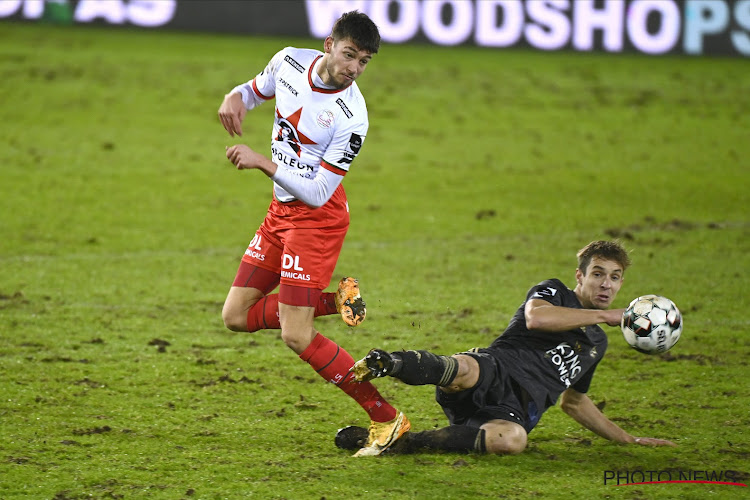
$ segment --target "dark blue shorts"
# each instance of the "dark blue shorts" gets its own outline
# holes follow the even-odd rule
[[[473,357],[478,361],[480,370],[478,382],[473,388],[454,393],[448,393],[436,388],[436,400],[441,406],[452,425],[464,425],[477,428],[491,420],[498,419],[514,422],[522,426],[528,434],[537,423],[541,415],[534,402],[525,391],[505,372],[497,359],[484,349],[479,349],[475,351],[459,353]]]

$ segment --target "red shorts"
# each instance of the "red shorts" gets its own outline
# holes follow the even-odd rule
[[[349,211],[343,186],[339,185],[329,201],[320,208],[313,209],[301,202],[282,203],[274,199],[270,205],[265,219],[256,233],[242,258],[243,262],[267,270],[280,276],[280,284],[323,290],[329,285],[349,226]]]

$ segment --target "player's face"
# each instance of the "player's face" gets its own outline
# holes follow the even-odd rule
[[[325,40],[324,47],[326,54],[325,59],[325,63],[321,68],[322,73],[320,75],[324,83],[339,88],[343,88],[349,85],[364,72],[367,65],[372,58],[372,53],[360,49],[350,40],[346,39],[335,41],[330,36]]]
[[[579,268],[576,273],[578,295],[584,308],[603,309],[607,309],[614,300],[621,287],[623,280],[623,271],[622,267],[619,263],[609,260],[593,257],[584,275]]]

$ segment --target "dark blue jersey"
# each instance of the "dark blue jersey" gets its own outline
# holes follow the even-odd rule
[[[524,312],[526,302],[532,299],[542,299],[553,305],[579,309],[583,308],[574,292],[557,279],[551,279],[542,282],[529,290],[525,301],[518,309],[503,334],[495,340],[488,349],[515,381],[528,393],[542,413],[556,402],[561,393],[570,387],[583,394],[588,391],[595,368],[607,349],[607,336],[600,326],[595,325],[559,332],[549,332],[527,329]]]

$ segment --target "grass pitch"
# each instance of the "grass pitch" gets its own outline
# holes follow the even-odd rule
[[[750,67],[745,60],[574,54],[413,46],[384,46],[360,81],[370,109],[371,129],[364,149],[345,181],[353,221],[335,276],[357,275],[368,303],[368,321],[353,331],[331,316],[318,321],[318,328],[358,358],[372,348],[426,348],[446,354],[489,343],[501,332],[530,285],[554,276],[573,286],[575,252],[589,240],[618,236],[630,250],[634,262],[615,306],[623,306],[636,296],[653,292],[671,297],[684,312],[684,338],[666,355],[651,358],[627,348],[617,328],[608,329],[611,344],[590,392],[609,417],[633,434],[674,439],[677,449],[654,449],[610,443],[585,430],[553,407],[531,435],[528,451],[517,457],[434,454],[355,460],[333,446],[335,430],[349,424],[367,425],[365,413],[296,358],[273,331],[241,335],[224,330],[219,313],[240,257],[270,203],[271,183],[258,172],[236,172],[223,155],[232,143],[215,116],[223,94],[260,70],[274,52],[285,45],[320,46],[316,41],[3,24],[0,30],[0,407],[0,498],[267,498],[271,499],[428,498],[737,498],[746,488],[712,484],[668,484],[617,487],[603,481],[607,471],[669,471],[730,473],[733,480],[749,483],[748,298],[743,279],[750,268],[750,140]],[[376,383],[383,394],[408,414],[417,430],[446,425],[429,387],[409,387],[388,378]],[[243,141],[262,151],[268,150],[272,104],[248,114]]]

